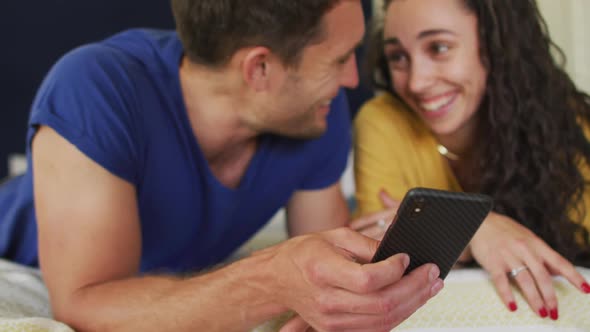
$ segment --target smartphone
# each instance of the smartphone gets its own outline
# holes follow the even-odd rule
[[[441,280],[445,278],[493,206],[493,199],[487,195],[458,192],[454,192],[425,188],[413,188],[407,192],[400,205],[392,223],[387,230],[371,262],[377,262],[399,253],[407,253],[410,257],[410,266],[406,269],[405,274],[426,263],[434,263],[439,267]]]

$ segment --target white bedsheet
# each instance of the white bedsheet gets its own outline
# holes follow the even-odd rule
[[[503,331],[576,332],[590,332],[590,295],[581,293],[562,278],[555,278],[555,284],[559,302],[559,320],[542,319],[532,312],[520,294],[516,292],[518,311],[513,313],[508,311],[500,301],[486,273],[478,269],[452,270],[446,280],[444,290],[393,331],[424,332],[498,332]],[[72,332],[73,330],[61,323],[51,319],[51,312],[49,307],[47,291],[42,282],[38,270],[20,266],[0,259],[0,332],[25,331],[48,332]],[[283,317],[268,322],[256,328],[253,332],[266,332],[277,331],[284,319]],[[590,269],[579,268],[583,275],[590,281]]]
[[[501,302],[486,272],[478,269],[451,270],[445,281],[445,288],[434,298],[416,312],[408,319],[391,331],[416,332],[554,332],[590,332],[590,294],[585,294],[576,289],[562,278],[555,278],[555,285],[559,303],[559,319],[555,322],[548,318],[542,319],[532,311],[519,293],[515,291],[518,308],[517,312],[510,312]],[[256,328],[253,332],[268,332],[277,331],[289,316],[283,315]],[[581,273],[590,281],[590,269],[578,268]]]
[[[63,324],[51,319],[51,313],[49,304],[47,291],[42,281],[38,270],[25,267],[0,259],[0,332],[22,331],[41,332],[72,332],[73,330]]]
[[[461,332],[468,331],[487,332],[510,331],[539,331],[543,332],[556,331],[567,332],[590,331],[590,295],[582,293],[561,277],[555,278],[554,282],[559,302],[559,318],[556,322],[548,318],[542,319],[532,311],[520,293],[513,289],[518,307],[517,312],[510,312],[501,302],[487,273],[479,269],[452,270],[445,281],[445,288],[407,320],[395,329],[395,331],[413,331]],[[586,278],[590,280],[590,269],[578,269]]]

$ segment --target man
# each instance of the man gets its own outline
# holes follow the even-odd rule
[[[358,85],[353,53],[364,32],[360,0],[324,1],[261,0],[254,1],[172,0],[178,33],[136,29],[73,51],[57,63],[44,82],[33,105],[29,132],[31,172],[7,185],[6,190],[16,194],[0,201],[13,214],[2,223],[12,236],[4,241],[2,255],[22,263],[35,264],[37,248],[30,245],[37,231],[30,221],[36,213],[39,243],[39,260],[56,318],[81,331],[160,331],[164,330],[245,331],[289,309],[299,314],[283,329],[296,330],[309,325],[320,331],[387,330],[398,324],[442,288],[436,266],[427,265],[402,278],[409,258],[402,254],[376,264],[360,264],[369,261],[378,243],[347,228],[323,231],[346,225],[349,217],[338,183],[350,145],[348,111],[339,88]],[[282,206],[286,206],[290,235],[301,235],[227,266],[196,276],[173,277],[174,272],[202,271],[223,260]],[[29,208],[34,193],[34,212]]]

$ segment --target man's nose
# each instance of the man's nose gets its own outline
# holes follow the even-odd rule
[[[342,73],[340,85],[349,88],[356,88],[359,83],[359,78],[357,66],[356,61],[356,56],[353,54],[348,60],[345,64],[345,67]]]

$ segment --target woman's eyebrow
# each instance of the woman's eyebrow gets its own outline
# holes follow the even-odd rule
[[[457,35],[453,31],[445,29],[429,29],[431,30],[426,30],[419,33],[417,39],[421,39],[430,36],[440,34],[448,34]]]
[[[449,34],[456,35],[456,33],[450,30],[444,29],[428,29],[430,30],[425,30],[419,33],[416,39],[422,39],[433,35],[442,34]],[[390,44],[391,45],[399,45],[400,43],[399,39],[396,37],[390,37],[384,39],[383,43],[386,45]]]
[[[400,43],[398,38],[394,37],[392,37],[384,39],[383,44],[386,45],[390,44],[391,45],[399,45]]]

